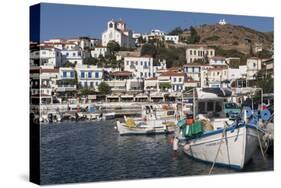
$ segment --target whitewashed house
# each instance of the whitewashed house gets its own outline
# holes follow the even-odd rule
[[[144,80],[144,91],[147,92],[158,92],[160,91],[159,86],[159,81],[157,77],[150,77],[152,78],[148,78]]]
[[[247,61],[247,79],[250,80],[255,80],[257,75],[258,71],[260,71],[262,67],[262,59],[254,57],[250,58],[248,58]]]
[[[109,52],[107,48],[108,47],[102,46],[97,46],[92,50],[91,51],[91,57],[95,58],[99,58],[101,56],[105,57]]]
[[[185,73],[181,72],[172,71],[168,71],[163,73],[158,77],[159,81],[159,85],[161,88],[161,83],[168,83],[172,86],[171,87],[168,91],[172,92],[171,91],[175,92],[184,90]]]
[[[61,50],[62,58],[62,64],[66,64],[64,63],[69,62],[76,65],[82,65],[83,63],[83,52],[79,47],[75,46],[74,48],[65,49]]]
[[[199,81],[200,81],[201,71],[202,64],[201,66],[201,64],[191,63],[189,64],[185,64],[183,68],[183,70],[186,74],[188,79],[189,78],[190,80]]]
[[[215,49],[203,46],[189,46],[186,50],[186,59],[187,63],[191,63],[195,61],[196,60],[200,59],[204,59],[205,57],[210,58],[215,56]]]
[[[222,68],[214,68],[202,69],[201,72],[201,87],[207,87],[211,86],[216,87],[220,87],[222,82],[228,80],[228,68],[224,67],[220,67]]]
[[[210,57],[209,60],[209,65],[215,66],[226,65],[227,65],[226,62],[226,61],[225,57],[217,56],[212,56],[214,57]]]
[[[165,41],[170,41],[176,44],[178,44],[179,40],[179,36],[177,35],[165,35],[164,38]]]
[[[247,74],[247,66],[245,65],[241,65],[243,66],[239,66],[239,68],[228,68],[228,80],[234,80],[242,78],[246,78]]]
[[[72,92],[76,91],[77,87],[76,78],[76,72],[74,68],[68,67],[60,67],[59,69],[59,73],[57,83],[57,92]]]
[[[103,81],[103,69],[101,68],[96,67],[98,66],[92,66],[84,65],[82,66],[76,67],[78,82],[79,87],[84,88],[93,88],[96,90],[98,89],[98,85]]]
[[[61,66],[62,62],[62,57],[61,50],[53,47],[51,46],[42,46],[36,50],[31,51],[30,54],[30,65],[31,67],[35,66],[39,66],[44,68],[51,68],[59,66]]]
[[[149,56],[126,56],[128,57],[124,57],[124,69],[125,71],[129,71],[133,73],[134,78],[140,79],[144,79],[152,77],[156,77],[156,73],[158,69],[161,69],[166,68],[166,61],[164,60],[160,62],[159,61],[159,65],[153,65],[153,58]]]
[[[31,103],[34,104],[52,104],[53,102],[53,98],[57,87],[56,82],[58,78],[58,69],[56,68],[42,68],[36,67],[38,68],[31,68],[30,71],[30,85]]]
[[[110,20],[107,24],[107,29],[102,34],[102,44],[103,46],[107,46],[108,42],[111,41],[116,41],[121,47],[132,48],[135,46],[135,42],[132,36],[132,31],[126,27],[126,25],[124,21],[123,20],[119,20],[115,21],[114,20]]]

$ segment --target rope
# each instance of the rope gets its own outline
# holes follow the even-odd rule
[[[259,130],[257,126],[255,126],[257,131],[258,139],[259,144],[262,155],[264,162],[265,160],[265,155],[262,147],[261,138],[260,140]]]
[[[211,174],[214,167],[219,153],[223,140],[223,138],[225,134],[227,126],[225,125],[222,135],[221,141],[217,151],[216,156],[213,163],[211,168],[209,172],[209,176]]]

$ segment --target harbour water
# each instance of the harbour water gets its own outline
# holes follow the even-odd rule
[[[176,153],[172,150],[172,135],[140,136],[120,136],[114,127],[116,125],[115,120],[92,122],[64,122],[56,124],[47,124],[41,125],[41,184],[48,184],[86,182],[116,180],[122,180],[148,178],[172,177],[198,175],[207,175],[211,166],[210,164],[201,163],[189,158],[180,151]],[[273,157],[270,155],[266,155],[266,161],[263,160],[261,153],[257,152],[253,159],[246,166],[242,172],[266,171],[273,170]],[[213,168],[213,174],[217,174],[236,173],[241,171],[218,167]]]

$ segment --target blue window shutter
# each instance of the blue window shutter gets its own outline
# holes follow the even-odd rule
[[[91,78],[92,78],[92,72],[88,72],[88,77]]]
[[[67,75],[65,71],[64,70],[63,74],[64,79]]]
[[[99,73],[97,71],[95,74],[95,78],[98,78],[99,77]]]

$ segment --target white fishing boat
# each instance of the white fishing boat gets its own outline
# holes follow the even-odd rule
[[[142,117],[140,118],[128,118],[124,115],[124,122],[117,121],[117,129],[120,135],[151,134],[164,134],[173,133],[175,130],[177,119],[176,115],[176,111],[175,109],[170,107],[171,106],[165,106],[161,105],[161,107],[156,105],[144,105],[142,108]]]
[[[225,117],[221,117],[218,115],[225,115],[225,113],[219,102],[223,96],[213,98],[217,101],[215,102],[210,99],[205,98],[197,92],[197,97],[203,97],[203,100],[194,101],[194,115],[192,119],[182,118],[177,124],[179,128],[176,134],[176,138],[173,145],[175,151],[178,149],[178,142],[183,148],[183,152],[192,158],[205,162],[212,163],[213,165],[220,165],[238,169],[243,169],[246,163],[250,160],[257,150],[259,145],[262,150],[261,141],[262,131],[258,128],[259,115],[257,112],[253,112],[248,109],[243,111],[243,118],[241,118],[241,114],[234,120]],[[197,113],[201,111],[206,111],[205,115],[211,114],[216,118],[209,119]],[[207,111],[215,108],[215,114]],[[204,99],[208,104],[203,104]]]
[[[102,119],[105,120],[110,120],[115,118],[116,113],[114,112],[109,112],[105,113],[102,113]]]

